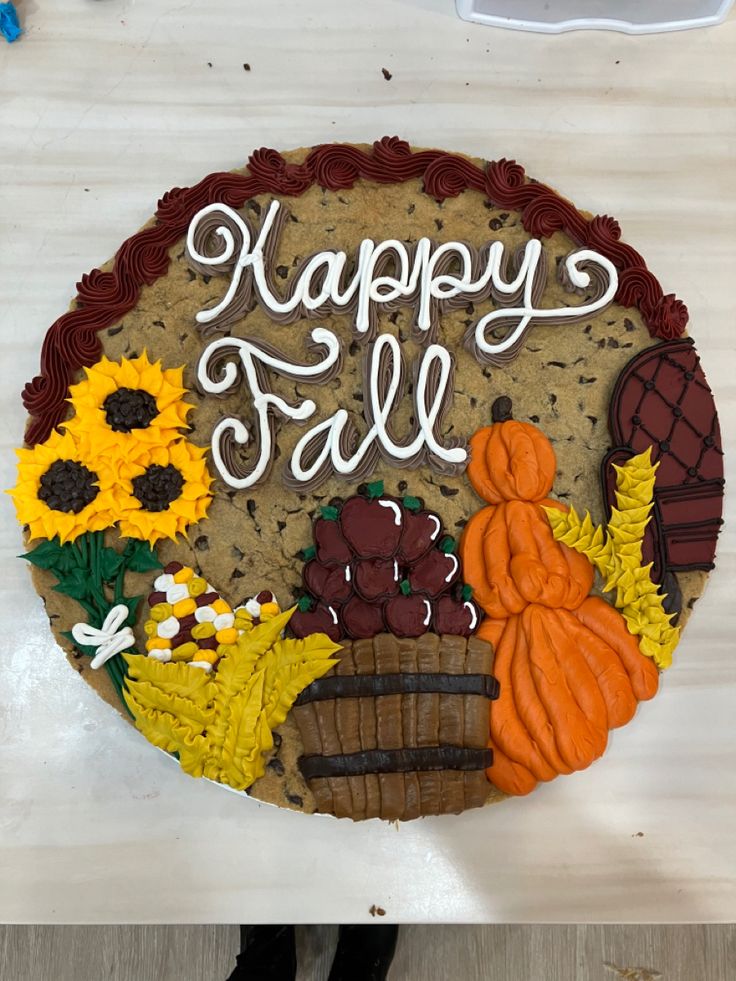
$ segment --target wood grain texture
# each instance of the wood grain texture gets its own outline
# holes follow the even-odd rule
[[[664,285],[685,299],[706,372],[717,396],[725,433],[728,479],[735,478],[736,378],[733,338],[733,272],[736,184],[734,165],[736,16],[715,30],[640,38],[602,33],[546,37],[492,31],[459,21],[450,0],[324,0],[320,3],[223,0],[124,0],[79,4],[52,0],[19,5],[28,32],[19,44],[0,46],[0,331],[0,486],[13,484],[13,454],[23,432],[20,385],[36,373],[42,334],[67,305],[78,276],[103,261],[149,216],[162,190],[195,181],[212,169],[237,167],[255,146],[291,147],[398,133],[418,145],[438,145],[486,157],[511,156],[590,211],[615,214]],[[0,614],[4,635],[0,674],[0,919],[15,922],[109,922],[370,921],[369,907],[380,904],[391,920],[421,922],[727,921],[736,919],[733,829],[736,824],[736,680],[734,667],[736,535],[731,495],[715,575],[698,607],[660,696],[642,710],[636,724],[615,733],[605,760],[588,771],[539,789],[532,798],[447,820],[426,820],[403,827],[357,826],[277,811],[185,778],[88,690],[51,643],[41,604],[16,558],[20,537],[8,499],[0,504]],[[733,957],[732,941],[712,940],[706,949],[716,958]],[[595,954],[622,958],[615,946]],[[520,940],[519,962],[532,955]]]
[[[736,970],[736,927],[731,925],[641,926],[435,926],[403,926],[388,981],[413,981],[452,978],[467,981],[731,981]],[[223,981],[234,966],[239,936],[237,927],[0,927],[0,966],[5,977],[18,981],[37,981],[53,977],[55,981],[83,981],[99,977],[111,981]],[[297,929],[298,981],[326,981],[337,939],[337,926],[305,926]]]

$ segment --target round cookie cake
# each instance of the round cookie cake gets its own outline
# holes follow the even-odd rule
[[[628,723],[658,687],[712,564],[721,517],[723,466],[717,413],[687,327],[686,305],[664,289],[609,216],[589,216],[507,159],[485,162],[384,138],[371,146],[329,145],[287,153],[258,149],[241,171],[211,174],[194,187],[166,192],[152,220],[123,244],[112,261],[82,277],[73,303],[45,335],[39,374],[23,390],[29,421],[13,493],[37,589],[44,599],[55,637],[82,678],[184,769],[280,806],[353,818],[404,819],[450,813],[532,791],[539,783],[585,768],[605,754],[609,730]]]

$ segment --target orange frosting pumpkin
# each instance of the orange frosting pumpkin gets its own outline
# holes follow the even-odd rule
[[[494,673],[500,684],[500,697],[491,708],[490,743],[495,758],[487,776],[501,791],[516,795],[529,793],[540,782],[587,767],[605,751],[609,730],[627,723],[633,716],[638,701],[650,698],[657,692],[658,673],[652,661],[642,656],[620,613],[603,600],[589,596],[595,572],[588,559],[555,540],[541,505],[567,510],[564,505],[548,499],[557,466],[552,446],[537,427],[510,419],[510,400],[499,399],[493,404],[494,423],[472,436],[468,476],[475,490],[489,504],[470,518],[460,544],[465,576],[486,616],[477,635],[495,645]]]
[[[548,496],[553,484],[556,468],[556,458],[550,443],[537,427],[509,418],[477,431],[470,439],[471,460],[467,472],[471,484],[480,497],[490,504],[513,500],[540,501]],[[498,400],[495,404],[497,417],[510,412],[510,399]]]

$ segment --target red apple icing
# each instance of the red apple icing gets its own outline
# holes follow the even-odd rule
[[[365,559],[356,563],[354,569],[354,588],[358,595],[369,602],[394,595],[399,591],[400,573],[400,567],[398,562],[395,558],[389,559],[379,558],[375,559]]]
[[[375,496],[367,497],[360,495],[353,496],[346,501],[341,509],[339,521],[342,534],[358,558],[390,558],[394,556],[398,548],[401,537],[405,512],[400,503],[393,498],[385,497],[378,492]],[[379,490],[381,484],[369,485],[369,489]]]
[[[432,549],[411,570],[409,574],[409,581],[412,592],[423,593],[431,597],[437,597],[448,590],[458,579],[460,574],[460,559],[451,552],[446,553],[438,549]]]
[[[344,565],[350,562],[352,558],[352,551],[342,534],[337,518],[327,518],[323,516],[316,519],[313,526],[313,533],[317,557],[322,564],[339,564]],[[337,511],[333,507],[323,509],[328,512]]]
[[[432,605],[427,598],[418,594],[407,595],[401,594],[387,602],[384,613],[386,624],[390,632],[403,637],[417,637],[432,631],[432,622],[433,610]]]
[[[344,633],[340,622],[339,614],[336,609],[320,602],[310,610],[304,611],[297,609],[292,616],[289,622],[289,626],[294,635],[299,638],[303,638],[315,633],[324,633],[334,641],[340,640]]]
[[[321,510],[313,525],[315,546],[306,549],[303,583],[308,595],[301,600],[294,631],[300,637],[303,631],[318,629],[345,639],[369,639],[387,630],[399,637],[417,637],[429,632],[468,637],[478,628],[483,613],[470,600],[470,587],[462,587],[461,559],[454,554],[454,540],[444,535],[440,516],[425,508],[421,499],[407,496],[402,499],[385,493],[382,481],[364,486],[360,493],[343,501],[335,500]]]
[[[306,564],[303,571],[303,580],[305,588],[316,598],[327,604],[341,604],[352,596],[351,576],[350,567],[346,565],[338,565],[326,566],[313,559]]]

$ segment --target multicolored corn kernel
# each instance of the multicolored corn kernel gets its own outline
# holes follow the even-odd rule
[[[150,615],[143,629],[148,639],[146,645],[148,656],[162,661],[175,660],[210,671],[218,660],[217,646],[234,644],[240,634],[277,615],[281,612],[275,597],[270,591],[264,590],[244,605],[234,610],[212,585],[190,567],[172,561],[156,579],[149,599]]]

